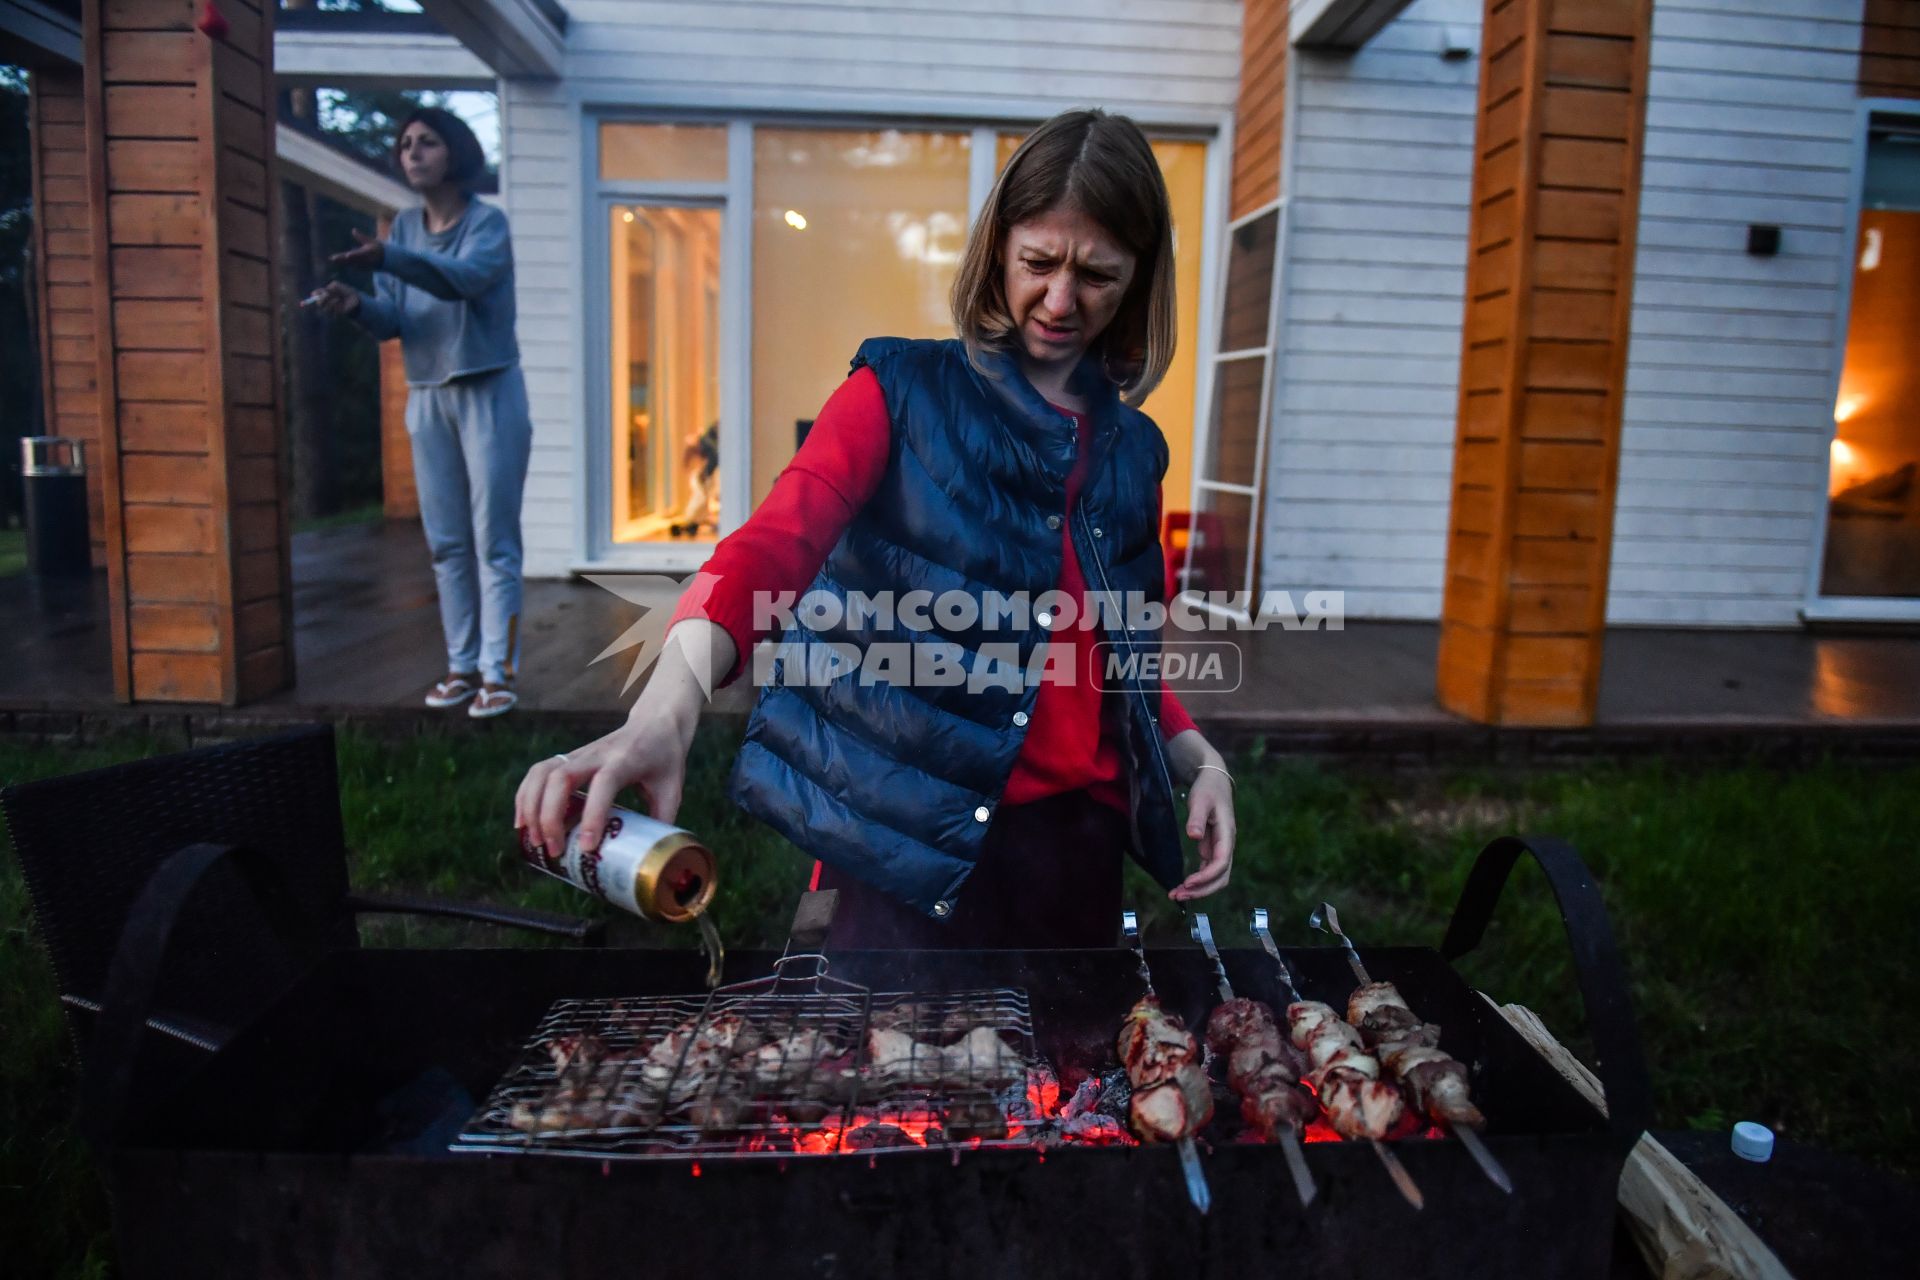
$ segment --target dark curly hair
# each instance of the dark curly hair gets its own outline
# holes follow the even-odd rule
[[[420,107],[407,116],[396,131],[390,150],[390,159],[395,172],[403,172],[399,152],[400,142],[408,127],[415,122],[422,123],[435,133],[448,148],[449,156],[446,181],[470,192],[486,172],[486,162],[484,152],[472,130],[457,116],[439,107]]]

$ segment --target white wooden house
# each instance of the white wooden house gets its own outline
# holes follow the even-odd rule
[[[1174,449],[1166,507],[1194,514],[1193,563],[1211,589],[1342,589],[1348,618],[1442,620],[1442,703],[1488,718],[1573,715],[1545,708],[1555,682],[1590,714],[1603,624],[1793,627],[1810,618],[1920,620],[1920,402],[1908,386],[1920,277],[1920,19],[1903,0],[557,0],[421,0],[446,34],[280,32],[273,57],[281,77],[496,87],[502,132],[501,195],[516,241],[522,350],[537,428],[525,512],[529,573],[547,577],[614,568],[692,570],[765,493],[865,335],[947,333],[945,293],[972,215],[1023,131],[1060,109],[1091,104],[1132,115],[1153,137],[1173,194],[1181,276],[1181,364],[1149,405]],[[1528,416],[1558,393],[1590,395],[1586,434],[1562,438]],[[1518,689],[1506,713],[1445,675],[1455,659]],[[0,0],[14,35],[77,11],[78,4]]]

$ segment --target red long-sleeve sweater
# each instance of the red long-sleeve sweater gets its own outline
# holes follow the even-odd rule
[[[765,631],[754,628],[754,593],[804,592],[851,520],[877,489],[889,459],[891,430],[883,393],[874,372],[863,367],[838,388],[822,409],[804,443],[750,519],[718,544],[702,571],[713,583],[703,600],[685,596],[669,625],[688,617],[707,617],[728,631],[740,656],[723,684],[737,678]],[[1042,681],[1025,738],[1001,802],[1018,805],[1082,788],[1123,811],[1127,808],[1121,743],[1102,731],[1100,673],[1091,633],[1077,626],[1057,633],[1048,643],[1071,654],[1074,682]],[[1078,616],[1086,617],[1086,585],[1066,523],[1062,523],[1063,562],[1058,589],[1079,601]],[[1066,484],[1066,506],[1070,511],[1084,478],[1091,424],[1087,416],[1075,414],[1081,448]],[[1169,738],[1195,725],[1182,704],[1163,684],[1160,717],[1163,734]]]

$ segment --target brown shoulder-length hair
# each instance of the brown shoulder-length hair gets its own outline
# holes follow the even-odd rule
[[[1041,125],[1017,149],[996,182],[974,224],[950,296],[956,330],[977,366],[983,350],[1007,350],[1015,328],[1004,292],[1003,250],[1011,227],[1061,206],[1077,208],[1112,234],[1136,258],[1136,271],[1120,309],[1094,349],[1126,403],[1138,407],[1162,380],[1172,360],[1176,339],[1176,303],[1170,206],[1163,176],[1145,136],[1130,118],[1093,109],[1064,112]]]

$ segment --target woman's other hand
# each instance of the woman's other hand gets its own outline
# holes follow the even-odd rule
[[[1223,760],[1196,729],[1188,729],[1167,741],[1169,760],[1177,775],[1188,778],[1186,834],[1199,844],[1200,864],[1196,871],[1168,893],[1171,899],[1183,902],[1210,896],[1226,886],[1230,877],[1237,830],[1233,785]]]
[[[358,243],[354,248],[331,255],[328,262],[337,268],[376,270],[384,263],[384,246],[382,241],[354,228],[351,232]]]
[[[330,281],[317,288],[311,296],[322,313],[334,317],[350,317],[358,311],[361,303],[361,296],[357,290],[340,281]]]

